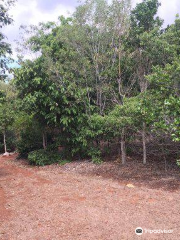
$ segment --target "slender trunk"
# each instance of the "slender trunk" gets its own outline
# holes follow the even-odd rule
[[[163,143],[162,144],[162,150],[164,162],[165,171],[167,172],[167,162],[166,155]]]
[[[97,138],[96,140],[96,147],[98,148],[100,146],[100,142]]]
[[[102,92],[100,88],[99,95],[99,103],[100,111],[100,115],[102,115]]]
[[[4,148],[5,154],[7,152],[7,148],[6,139],[6,132],[5,130],[3,134],[4,140]]]
[[[43,149],[46,149],[46,135],[44,131],[43,134]]]
[[[45,139],[46,149],[48,145],[47,134],[45,134]]]
[[[120,47],[119,48],[119,52],[118,56],[119,60],[118,67],[119,69],[118,70],[119,74],[117,75],[119,75],[117,80],[118,84],[118,88],[120,100],[120,105],[123,105],[124,99],[124,95],[122,90],[123,90],[122,86],[121,69],[121,52]],[[125,128],[122,129],[121,138],[121,158],[122,164],[125,164],[126,162],[126,154],[125,139]],[[119,46],[122,46],[121,45],[121,43],[119,43]]]
[[[122,164],[125,164],[126,162],[126,155],[125,140],[125,130],[123,127],[122,131],[121,140],[121,156]]]
[[[108,144],[107,145],[109,150],[110,148],[110,141],[108,139]]]
[[[165,170],[167,173],[167,162],[165,154],[164,157]]]
[[[147,162],[147,158],[146,143],[146,125],[143,121],[142,139],[143,145],[143,164],[146,164]]]

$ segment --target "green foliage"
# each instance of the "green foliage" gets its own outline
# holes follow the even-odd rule
[[[39,136],[38,134],[35,134],[35,132],[32,132],[28,130],[27,131],[23,131],[21,134],[20,139],[17,143],[17,148],[18,152],[21,157],[27,157],[28,153],[34,150],[39,149],[42,147],[42,142],[40,140],[42,139],[38,139],[40,137]],[[38,138],[35,138],[37,137],[38,137]]]
[[[3,137],[0,141],[4,141],[5,138],[5,142],[3,142],[4,147],[4,151],[6,151],[9,149],[14,149],[15,142],[15,140],[13,145],[12,140],[12,139],[15,134],[14,133],[13,128],[14,118],[15,120],[16,103],[15,98],[16,100],[16,95],[13,86],[12,87],[11,83],[5,83],[0,81],[0,96],[0,131],[3,135]]]
[[[103,162],[101,156],[101,151],[96,147],[91,147],[88,151],[88,155],[91,159],[94,164],[101,164]]]
[[[167,64],[164,68],[158,67],[153,68],[153,73],[148,78],[153,88],[151,91],[157,101],[152,110],[154,113],[156,112],[159,114],[155,114],[154,125],[156,127],[167,134],[170,134],[174,141],[179,141],[180,139],[179,119],[180,115],[180,103],[179,99],[180,87],[179,89],[180,84],[179,80],[180,68],[180,62],[179,58],[173,61],[172,64]]]
[[[102,164],[103,163],[102,158],[98,157],[100,156],[94,156],[93,154],[92,158],[92,162],[95,164]]]
[[[20,156],[21,157],[27,157],[29,152],[43,148],[42,147],[42,134],[40,126],[38,124],[32,117],[27,116],[23,114],[24,115],[19,115],[18,122],[19,123],[16,122],[14,126],[19,126],[19,124],[24,124],[22,125],[21,125],[20,129],[16,129],[17,137],[17,149]]]
[[[22,51],[19,55],[23,55],[23,50],[28,50],[39,57],[32,60],[24,60],[20,58],[21,67],[14,70],[13,86],[5,83],[0,85],[0,130],[3,137],[6,132],[12,132],[16,137],[18,150],[21,156],[29,156],[30,163],[38,165],[44,165],[59,161],[59,156],[68,160],[73,157],[85,158],[90,157],[94,163],[102,163],[102,151],[101,146],[108,141],[113,143],[132,142],[140,136],[153,133],[156,137],[160,134],[165,134],[175,141],[180,141],[180,103],[179,99],[180,93],[180,84],[179,80],[180,72],[180,20],[178,16],[173,24],[164,29],[161,27],[163,22],[157,15],[160,4],[158,0],[144,0],[131,11],[130,1],[121,1],[115,0],[110,3],[104,0],[89,0],[79,5],[74,14],[69,18],[60,16],[57,23],[53,22],[41,23],[37,26],[24,27],[23,42],[19,45]],[[7,18],[3,25],[11,23],[6,8],[3,16]],[[57,156],[53,155],[57,150],[58,146],[62,146],[64,150]],[[3,55],[0,51],[0,58],[9,51],[5,48]],[[47,150],[41,150],[42,146]]]
[[[34,151],[33,151],[28,154],[28,159],[30,163],[30,164],[38,166],[42,166],[49,165],[55,163],[65,164],[65,161],[61,162],[62,160],[62,155],[60,153],[56,152],[49,151],[42,149]]]
[[[158,0],[143,0],[142,3],[137,4],[135,8],[131,13],[131,25],[132,29],[134,29],[139,32],[143,32],[152,30],[157,26],[161,26],[163,21],[158,18],[160,17],[155,17],[157,13],[159,6],[161,5]]]
[[[6,42],[5,41],[6,37],[1,30],[3,27],[8,25],[12,23],[12,19],[9,15],[9,10],[11,6],[14,2],[14,0],[2,0],[4,1],[0,3],[0,80],[4,80],[4,79],[6,76],[6,70],[8,69],[8,65],[9,60],[6,56],[12,53],[10,44]]]
[[[12,129],[7,131],[6,132],[6,136],[7,140],[6,138],[7,150],[8,152],[12,152],[16,150],[17,142],[15,134],[13,130]],[[3,135],[4,134],[0,133],[0,153],[3,153],[4,152],[4,148]]]

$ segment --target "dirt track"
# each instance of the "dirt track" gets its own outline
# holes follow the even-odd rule
[[[150,188],[145,185],[139,184],[136,185],[136,181],[130,182],[136,186],[133,188],[129,188],[125,185],[129,182],[105,178],[101,176],[85,175],[70,170],[66,171],[66,168],[58,166],[37,168],[28,166],[21,161],[16,161],[15,157],[0,157],[0,239],[3,240],[108,240],[164,239],[172,239],[176,240],[180,239],[180,191],[179,187],[170,192],[161,188]],[[135,235],[135,229],[139,227],[150,229],[174,230],[172,234],[155,234],[145,233],[141,236]]]

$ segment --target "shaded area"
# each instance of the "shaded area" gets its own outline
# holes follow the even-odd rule
[[[106,162],[100,165],[93,164],[89,161],[85,161],[73,162],[63,167],[67,171],[72,171],[87,175],[96,176],[101,176],[108,179],[108,178],[122,182],[126,183],[130,181],[137,185],[147,187],[153,189],[161,189],[169,191],[174,191],[180,189],[180,168],[176,164],[175,160],[168,160],[166,163],[166,167],[163,159],[156,159],[151,157],[146,165],[143,165],[141,158],[138,157],[134,158],[128,158],[127,164],[124,167],[119,160],[114,159],[113,161],[108,161],[111,159],[106,159]]]

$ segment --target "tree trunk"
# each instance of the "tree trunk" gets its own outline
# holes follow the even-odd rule
[[[45,139],[46,149],[48,145],[47,133],[45,133]]]
[[[125,164],[126,162],[126,155],[125,140],[125,130],[123,127],[121,137],[121,156],[122,164]]]
[[[163,143],[162,141],[162,150],[164,161],[165,170],[167,173],[167,162],[166,155]]]
[[[146,143],[146,125],[143,121],[142,139],[143,145],[143,164],[146,164],[147,162],[147,158]]]
[[[44,131],[43,133],[43,148],[45,151],[46,147],[46,135]]]
[[[4,148],[5,154],[7,152],[7,148],[6,139],[6,131],[3,132],[4,142]]]

